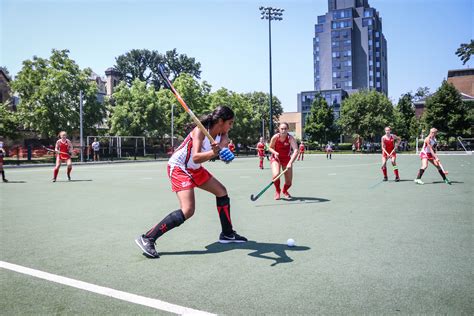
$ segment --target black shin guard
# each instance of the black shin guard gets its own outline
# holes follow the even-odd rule
[[[417,179],[421,179],[422,176],[425,170],[424,169],[420,169],[418,175],[417,174]]]
[[[145,238],[150,238],[156,240],[165,233],[170,230],[181,225],[185,220],[184,214],[181,209],[179,209],[167,215],[162,221],[157,224],[145,234]]]
[[[233,230],[232,225],[230,214],[230,201],[229,197],[226,195],[222,197],[216,197],[216,200],[217,208],[221,224],[222,230],[222,232],[226,235],[232,234]]]
[[[5,173],[3,169],[2,171],[0,171],[2,175],[2,180],[5,180]]]
[[[443,179],[444,180],[446,180],[446,176],[440,167],[439,169],[438,167],[438,172],[439,172]]]

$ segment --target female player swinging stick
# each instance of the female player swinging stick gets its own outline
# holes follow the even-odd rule
[[[282,191],[285,198],[292,198],[288,190],[292,184],[292,165],[298,154],[298,147],[295,138],[288,133],[289,124],[284,122],[279,124],[279,132],[272,137],[270,143],[269,150],[272,154],[271,159],[271,164],[273,179],[280,174],[280,170],[288,169],[284,175],[285,179],[285,183]],[[275,196],[276,200],[280,199],[280,178],[274,182],[276,191]],[[293,152],[290,157],[291,150]]]
[[[158,238],[168,231],[180,225],[186,220],[193,216],[195,209],[195,202],[194,187],[210,192],[216,196],[216,202],[222,230],[219,239],[219,243],[238,243],[247,242],[246,238],[237,234],[233,229],[230,214],[230,201],[225,187],[204,168],[201,164],[213,158],[219,154],[221,160],[228,163],[235,158],[227,147],[229,140],[227,135],[234,122],[234,113],[228,106],[220,106],[200,122],[208,129],[210,135],[216,140],[212,145],[209,140],[199,128],[195,127],[173,154],[168,163],[168,175],[171,181],[172,191],[176,192],[181,208],[172,212],[161,221],[144,234],[134,240],[147,257],[155,258],[160,257],[155,248],[155,243]]]
[[[381,138],[382,156],[382,166],[381,168],[384,176],[383,181],[388,181],[387,171],[386,164],[388,159],[391,159],[392,164],[395,176],[395,181],[398,182],[400,181],[398,169],[396,162],[396,149],[400,143],[401,139],[397,136],[395,134],[391,134],[391,128],[387,126],[385,129],[385,135]]]
[[[67,165],[67,174],[68,180],[72,180],[70,175],[72,170],[72,160],[71,160],[73,148],[71,141],[67,138],[67,134],[65,131],[61,131],[59,134],[60,139],[56,142],[55,149],[56,155],[57,153],[56,160],[56,165],[54,171],[52,182],[56,182],[57,176],[62,162],[65,161]]]
[[[443,177],[444,182],[451,185],[450,180],[446,176],[442,169],[438,158],[436,154],[437,141],[435,137],[436,137],[438,129],[434,128],[430,128],[430,134],[425,138],[422,150],[420,154],[420,159],[422,160],[422,164],[417,176],[417,178],[413,181],[417,184],[423,185],[425,183],[421,179],[424,172],[428,166],[428,161],[434,165],[438,170],[439,174]]]

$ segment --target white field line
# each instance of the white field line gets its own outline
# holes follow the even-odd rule
[[[104,287],[57,275],[21,266],[2,261],[0,261],[0,268],[2,268],[53,282],[80,289],[102,295],[118,299],[124,301],[145,306],[164,311],[180,315],[216,315],[210,313],[189,308],[169,303],[159,300],[112,289],[110,288]]]

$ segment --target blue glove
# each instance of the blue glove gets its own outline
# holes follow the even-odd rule
[[[227,148],[225,148],[220,150],[219,155],[220,159],[225,162],[228,163],[234,159],[235,157],[233,153]]]

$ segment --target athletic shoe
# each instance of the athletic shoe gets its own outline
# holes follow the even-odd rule
[[[395,182],[399,182],[400,180],[399,176],[398,178],[397,176],[395,179]]]
[[[56,182],[56,179],[54,178],[53,177],[52,182]]]
[[[151,258],[159,258],[159,254],[156,251],[155,246],[155,242],[151,239],[147,238],[143,235],[138,237],[135,240],[136,244],[140,247],[143,252],[144,255]]]
[[[415,179],[414,181],[415,183],[420,185],[424,185],[424,182],[420,179]]]
[[[8,182],[8,180],[7,179],[3,179],[3,182]]]
[[[228,243],[243,243],[249,241],[245,237],[238,235],[234,230],[231,235],[226,235],[223,233],[220,234],[219,239],[219,243],[227,244]]]
[[[388,181],[388,177],[384,177],[383,180],[384,181]]]
[[[444,181],[445,183],[451,185],[451,182],[447,177]]]
[[[285,198],[287,199],[291,199],[292,197],[288,191],[284,191],[282,192]]]
[[[276,200],[280,200],[280,192],[276,191],[278,192],[275,192],[274,200],[275,199]]]

